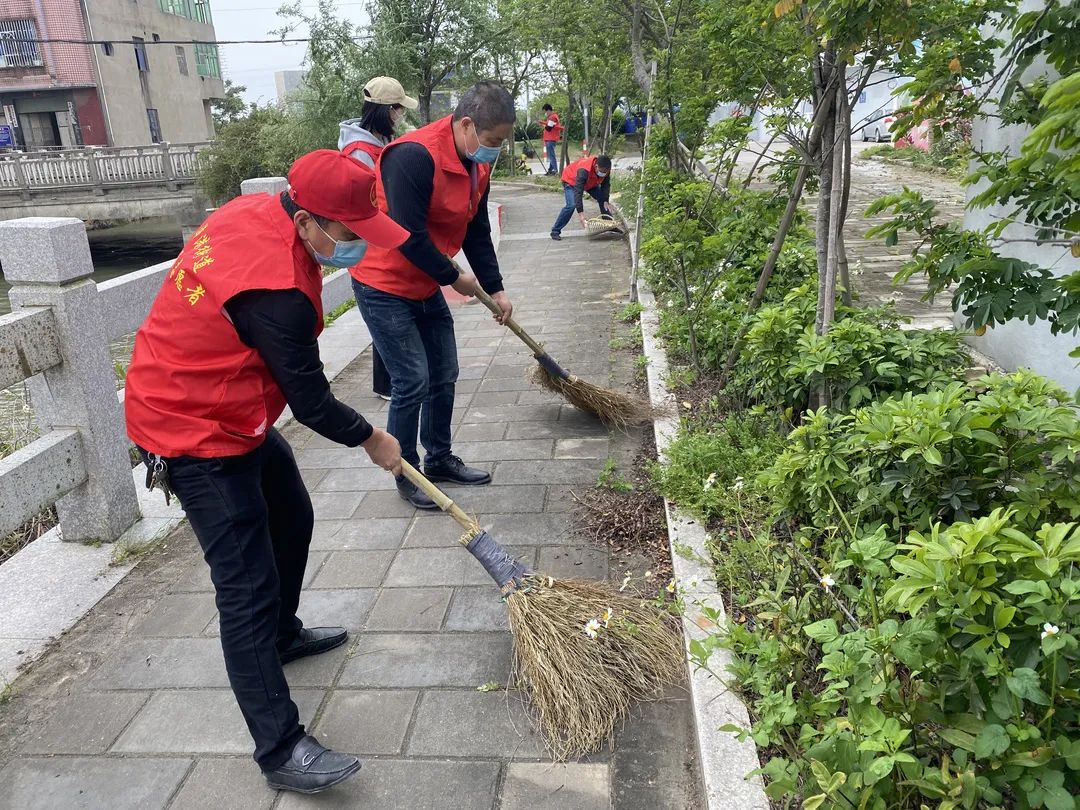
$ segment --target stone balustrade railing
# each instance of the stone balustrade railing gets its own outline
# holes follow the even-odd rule
[[[136,330],[145,318],[172,262],[165,262],[98,284],[91,279],[93,268],[84,223],[74,218],[23,218],[0,223],[0,264],[10,285],[11,314],[0,317],[0,390],[25,380],[41,438],[0,460],[0,538],[7,535],[43,510],[55,504],[63,540],[88,542],[116,540],[140,517],[121,405],[123,393],[115,394],[115,373],[108,344]],[[351,298],[348,270],[339,270],[324,279],[323,304],[327,313]],[[279,192],[285,188],[285,178],[261,178],[244,182],[243,193]]]
[[[193,184],[197,174],[199,154],[210,142],[185,144],[160,143],[152,146],[112,148],[88,147],[83,149],[36,152],[13,152],[0,154],[0,193],[16,193],[28,200],[35,194],[83,188],[96,194],[105,194],[109,188],[156,185],[174,190],[183,184]]]

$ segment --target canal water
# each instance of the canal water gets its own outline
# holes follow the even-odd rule
[[[173,259],[183,246],[179,225],[170,217],[145,220],[94,230],[88,232],[91,254],[95,270],[93,277],[95,281],[102,281],[155,264]],[[10,312],[7,282],[0,278],[0,315]]]

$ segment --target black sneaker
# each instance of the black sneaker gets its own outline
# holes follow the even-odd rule
[[[552,240],[559,241],[561,241],[561,235],[559,232],[555,232],[553,231],[550,235]]]
[[[341,783],[359,771],[362,765],[357,757],[332,751],[324,747],[312,735],[306,735],[295,745],[288,761],[275,770],[263,772],[270,788],[307,794],[315,794]]]
[[[427,478],[434,482],[447,482],[465,485],[483,485],[491,482],[491,474],[482,470],[466,466],[462,460],[456,456],[450,455],[443,460],[431,465],[425,464],[424,473]]]
[[[425,494],[414,484],[403,475],[396,477],[396,485],[399,496],[419,510],[438,510],[438,505]]]

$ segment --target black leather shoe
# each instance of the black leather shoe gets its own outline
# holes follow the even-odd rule
[[[395,478],[398,493],[401,498],[409,503],[417,509],[426,510],[438,510],[438,505],[425,494],[414,484],[403,475]]]
[[[462,460],[456,456],[450,455],[444,460],[432,465],[425,465],[424,473],[427,478],[434,482],[447,482],[465,485],[482,485],[490,483],[492,479],[490,473],[466,466]]]
[[[275,770],[263,772],[271,788],[307,794],[315,794],[341,783],[360,770],[361,764],[357,757],[332,751],[324,747],[312,736],[306,735],[295,745],[288,761]]]
[[[296,638],[286,649],[278,651],[282,665],[298,659],[323,653],[344,644],[348,636],[346,629],[339,627],[318,627],[314,628],[302,628]]]
[[[561,234],[553,231],[550,235],[552,240],[557,241],[561,241]]]

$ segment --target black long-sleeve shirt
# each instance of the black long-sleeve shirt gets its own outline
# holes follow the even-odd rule
[[[295,418],[310,429],[335,442],[352,447],[360,445],[372,435],[373,427],[358,413],[334,397],[322,366],[315,334],[317,312],[307,296],[298,289],[281,290],[250,290],[236,295],[225,304],[225,308],[242,342],[259,353],[274,379],[283,392]]]
[[[589,174],[588,169],[579,169],[575,175],[574,194],[574,202],[577,213],[583,213],[584,209],[583,199],[585,187]],[[602,180],[601,184],[597,187],[599,190],[597,199],[601,206],[601,210],[606,212],[606,203],[608,202],[610,193],[610,171]]]
[[[451,285],[457,278],[457,274],[448,258],[435,247],[428,234],[427,217],[433,191],[435,164],[430,154],[422,144],[408,142],[397,145],[382,154],[379,169],[390,217],[411,233],[410,238],[398,249],[408,260],[443,286]],[[485,190],[472,221],[468,224],[462,247],[472,269],[483,289],[491,295],[503,290],[503,283],[492,241],[487,206],[489,194]],[[462,161],[467,170],[471,168],[467,160]]]

